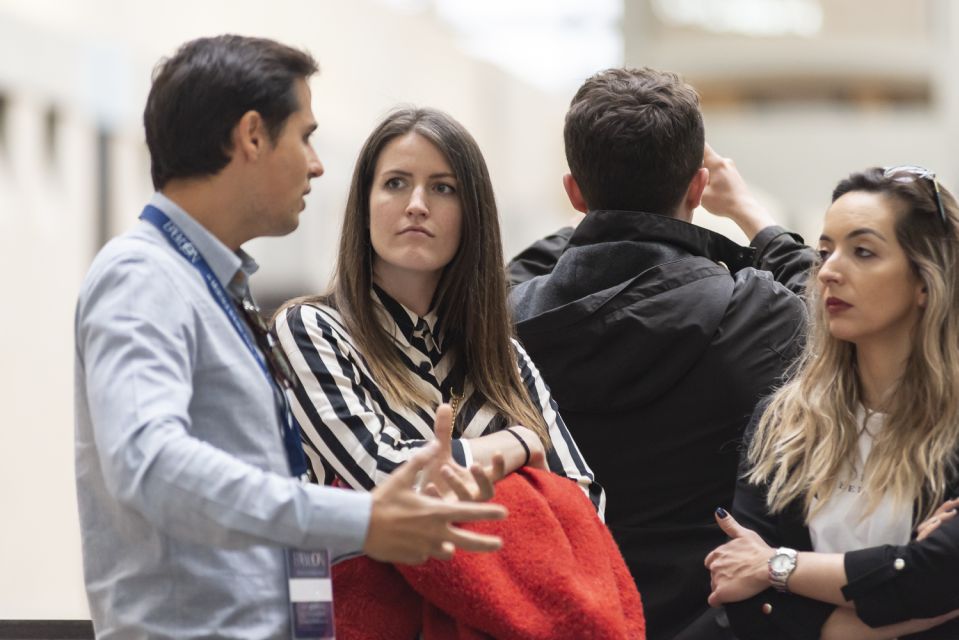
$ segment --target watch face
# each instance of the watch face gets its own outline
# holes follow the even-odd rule
[[[782,573],[788,571],[792,564],[790,558],[784,555],[776,555],[771,559],[770,566],[775,573]]]

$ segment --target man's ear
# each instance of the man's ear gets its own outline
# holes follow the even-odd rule
[[[709,182],[709,172],[707,168],[701,167],[694,175],[690,182],[683,200],[683,206],[684,212],[688,212],[690,220],[692,216],[692,213],[701,203],[704,191]]]
[[[562,179],[564,188],[566,192],[570,202],[574,209],[582,213],[587,213],[589,208],[583,197],[579,186],[574,177],[570,173],[566,173]]]
[[[233,129],[231,155],[238,152],[245,160],[254,160],[258,158],[265,148],[268,141],[267,131],[262,116],[256,111],[251,110],[244,113],[237,122]]]

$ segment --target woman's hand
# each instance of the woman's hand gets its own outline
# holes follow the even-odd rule
[[[768,579],[768,561],[774,554],[774,550],[764,542],[760,536],[753,531],[743,527],[730,515],[719,508],[715,516],[719,525],[731,540],[710,552],[705,559],[705,565],[711,575],[711,592],[708,598],[709,605],[715,607],[730,602],[737,602],[748,598],[761,592],[770,586]]]
[[[959,498],[955,498],[946,501],[928,518],[917,526],[916,530],[917,534],[917,541],[921,541],[930,535],[934,531],[944,522],[956,516],[957,510],[959,506]]]

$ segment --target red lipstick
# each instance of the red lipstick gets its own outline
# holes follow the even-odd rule
[[[852,305],[837,297],[828,297],[825,301],[826,310],[831,314],[842,312],[852,307]]]

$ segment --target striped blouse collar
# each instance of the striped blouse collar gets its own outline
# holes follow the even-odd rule
[[[429,336],[439,349],[442,350],[443,337],[440,319],[435,310],[431,310],[424,316],[420,316],[397,301],[377,285],[372,284],[372,298],[386,313],[386,317],[398,328],[408,344],[415,345]]]

